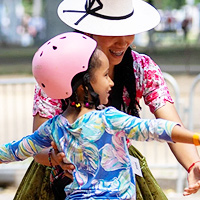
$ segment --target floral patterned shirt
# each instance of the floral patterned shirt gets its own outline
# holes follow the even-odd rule
[[[40,128],[31,135],[25,137],[18,141],[6,144],[0,146],[0,161],[7,162],[18,160],[22,160],[39,152],[43,149],[51,146],[51,141],[54,140],[59,150],[64,152],[68,161],[74,164],[75,168],[73,175],[74,178],[72,183],[65,186],[66,199],[130,199],[134,200],[136,197],[135,176],[133,172],[126,143],[126,139],[133,139],[139,141],[149,141],[153,140],[162,141],[167,141],[172,142],[171,137],[171,132],[176,123],[160,119],[146,120],[134,117],[117,110],[113,107],[109,107],[100,111],[96,110],[87,113],[78,118],[74,123],[70,124],[66,118],[62,115],[58,115],[44,123]]]
[[[159,108],[165,105],[166,101],[173,103],[173,101],[169,93],[168,87],[165,82],[161,71],[159,67],[149,56],[132,51],[133,61],[133,68],[136,80],[136,100],[139,102],[142,97],[144,98],[145,104],[149,106],[151,112],[153,113]],[[33,115],[38,114],[43,117],[50,118],[62,112],[62,105],[61,100],[57,100],[49,98],[41,89],[36,83],[33,110]],[[129,105],[130,100],[127,92],[124,88],[123,99],[126,105]]]

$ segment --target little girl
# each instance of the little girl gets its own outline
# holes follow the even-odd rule
[[[51,146],[51,142],[54,141],[60,151],[64,152],[66,157],[66,162],[74,163],[75,169],[73,172],[73,182],[65,187],[66,199],[136,199],[135,176],[133,172],[126,143],[126,139],[132,139],[140,141],[148,141],[155,140],[159,141],[193,143],[196,145],[200,145],[199,135],[181,127],[176,123],[160,119],[149,120],[145,120],[128,115],[112,107],[108,107],[104,109],[100,110],[101,105],[108,104],[109,93],[114,84],[108,75],[109,69],[109,61],[103,52],[97,48],[96,41],[84,35],[77,33],[65,33],[55,37],[44,44],[35,54],[33,60],[33,74],[38,83],[47,95],[52,98],[61,99],[66,102],[66,110],[60,115],[58,115],[44,123],[40,128],[31,135],[25,137],[18,141],[6,144],[0,146],[0,162],[5,163],[22,160],[35,155],[43,149]]]

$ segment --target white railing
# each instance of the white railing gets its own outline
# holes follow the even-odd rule
[[[32,113],[34,89],[35,82],[34,78],[30,77],[31,78],[18,78],[0,79],[0,139],[0,144],[20,139],[24,136],[32,133],[32,126],[33,120]],[[24,174],[30,163],[30,159],[27,159],[26,161],[0,165],[0,182],[4,182],[13,183],[17,186],[20,182]]]
[[[194,125],[195,123],[194,124],[194,119],[195,109],[194,111],[195,100],[194,95],[195,97],[195,91],[200,81],[200,74],[198,74],[195,78],[190,89],[189,98],[189,104],[188,108],[189,114],[189,123],[188,127],[190,130],[194,130],[195,129]],[[197,100],[197,105],[195,106],[200,106],[200,99]],[[198,93],[200,93],[199,90],[198,91],[197,89]],[[200,124],[200,119],[198,123]],[[199,120],[199,116],[198,114],[198,118]]]
[[[0,122],[1,126],[0,131],[1,136],[0,139],[0,143],[4,143],[9,141],[18,139],[24,136],[25,135],[32,133],[32,121],[33,123],[32,110],[35,80],[32,77],[30,78],[0,79],[0,113],[1,111],[0,118]]]

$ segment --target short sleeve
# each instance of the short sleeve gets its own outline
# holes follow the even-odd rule
[[[62,111],[62,104],[61,100],[53,99],[49,97],[43,92],[38,84],[36,84],[35,87],[34,99],[33,104],[33,116],[34,116],[38,113],[41,117],[50,118],[51,118],[56,115],[60,114]]]
[[[134,51],[132,51],[133,60],[133,65],[136,81],[136,99],[139,103],[139,100],[143,97],[146,105],[149,106],[151,112],[153,113],[159,108],[160,108],[166,104],[166,100],[167,101],[171,103],[174,103],[170,95],[169,90],[159,67],[150,57],[143,54],[140,54]]]

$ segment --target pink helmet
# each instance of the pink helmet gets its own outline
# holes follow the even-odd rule
[[[96,41],[85,35],[78,33],[73,32],[69,32],[58,35],[51,39],[41,46],[35,54],[32,61],[32,71],[35,78],[38,83],[44,92],[50,97],[56,99],[64,99],[69,97],[72,95],[72,91],[71,82],[74,76],[79,73],[87,70],[90,58],[96,48],[97,44]]]

